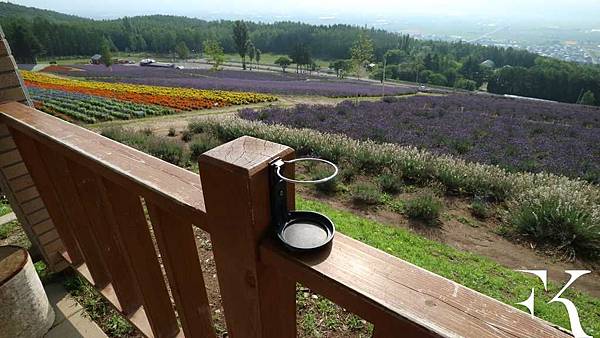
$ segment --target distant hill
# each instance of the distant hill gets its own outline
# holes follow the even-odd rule
[[[53,21],[58,22],[74,22],[91,20],[73,15],[64,14],[54,11],[41,9],[33,7],[28,7],[14,4],[7,2],[0,2],[0,18],[5,17],[13,17],[32,18],[37,16],[41,16]]]

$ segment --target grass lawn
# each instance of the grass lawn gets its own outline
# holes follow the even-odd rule
[[[489,259],[466,252],[460,251],[446,245],[423,238],[404,229],[387,225],[366,219],[345,211],[337,210],[323,203],[297,197],[297,206],[298,210],[312,210],[323,213],[331,218],[339,232],[440,275],[508,304],[513,305],[528,298],[532,288],[536,288],[535,315],[548,321],[568,329],[570,328],[569,319],[565,308],[561,303],[545,304],[563,287],[554,283],[549,283],[547,292],[543,291],[543,286],[540,280],[504,267]],[[561,296],[574,302],[578,309],[581,322],[586,333],[592,336],[600,334],[600,300],[583,293],[569,289]],[[523,306],[521,310],[527,311]]]
[[[275,60],[282,56],[288,56],[286,55],[282,54],[263,53],[261,56],[260,64],[274,65]],[[226,62],[241,62],[241,57],[236,53],[226,53],[225,58]],[[318,59],[314,59],[315,62],[323,68],[327,68],[329,64],[329,61],[322,60]],[[247,56],[246,60],[249,64],[249,59]]]
[[[11,212],[12,212],[12,210],[10,206],[11,205],[7,203],[9,202],[1,202],[0,205],[0,216],[6,215],[7,214]]]

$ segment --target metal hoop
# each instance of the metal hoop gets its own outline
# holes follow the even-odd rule
[[[283,180],[290,183],[303,184],[314,184],[323,183],[328,181],[334,178],[338,174],[339,170],[337,166],[333,163],[329,161],[323,159],[315,158],[298,158],[291,160],[287,161],[283,161],[284,164],[293,163],[303,161],[312,161],[321,162],[329,165],[334,168],[334,173],[331,175],[322,179],[316,180],[309,180],[303,181],[291,179],[283,176],[280,171],[283,165],[277,166],[276,171],[277,176]]]

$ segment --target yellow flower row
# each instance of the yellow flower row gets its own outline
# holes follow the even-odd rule
[[[275,96],[257,93],[194,89],[190,88],[168,87],[146,85],[90,81],[62,78],[48,75],[37,72],[21,71],[24,80],[31,82],[38,83],[102,90],[109,90],[114,92],[131,93],[147,95],[155,95],[168,96],[189,99],[200,99],[226,103],[235,105],[262,102],[268,102],[278,100]]]

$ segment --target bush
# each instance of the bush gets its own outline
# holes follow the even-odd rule
[[[521,194],[509,203],[508,214],[509,222],[520,232],[531,236],[541,243],[550,243],[561,247],[570,248],[577,254],[595,257],[600,256],[600,210],[594,210],[594,201],[588,199],[586,195],[579,192],[573,192],[569,195],[559,189],[549,189],[545,187],[539,187]]]
[[[181,140],[185,142],[189,142],[192,138],[194,134],[191,130],[187,129],[182,132]]]
[[[186,161],[184,152],[183,145],[177,142],[160,138],[149,138],[147,145],[147,152],[153,156],[157,157],[167,162],[177,165],[184,165]]]
[[[355,204],[370,205],[377,205],[383,202],[381,191],[379,190],[378,186],[370,182],[359,182],[352,186],[351,190],[351,194],[352,200]]]
[[[205,129],[205,128],[204,124],[199,121],[191,121],[188,125],[188,131],[189,131],[194,134],[199,134],[204,133]]]
[[[443,205],[441,199],[437,197],[432,194],[424,194],[411,199],[405,203],[405,212],[408,217],[412,219],[419,219],[424,221],[430,224],[434,224],[439,222],[439,218]]]
[[[333,194],[337,192],[339,188],[338,178],[336,177],[326,182],[317,184],[314,185],[315,189],[320,192],[327,194]],[[324,178],[332,174],[331,170],[324,168],[320,166],[317,166],[310,168],[310,180],[316,180]]]
[[[403,185],[402,177],[399,175],[390,174],[386,173],[379,176],[378,181],[380,187],[382,191],[392,194],[396,194],[402,191]]]
[[[220,145],[222,143],[213,136],[208,134],[201,134],[193,137],[189,146],[190,148],[190,153],[191,157],[194,161],[203,153],[207,151]]]
[[[390,103],[394,103],[399,101],[400,99],[398,97],[392,96],[384,96],[382,99],[383,102]]]
[[[167,135],[171,137],[175,136],[176,132],[176,129],[174,127],[170,127]]]
[[[475,198],[472,202],[470,206],[470,210],[472,215],[475,217],[483,220],[489,217],[491,213],[489,204],[480,198]]]

